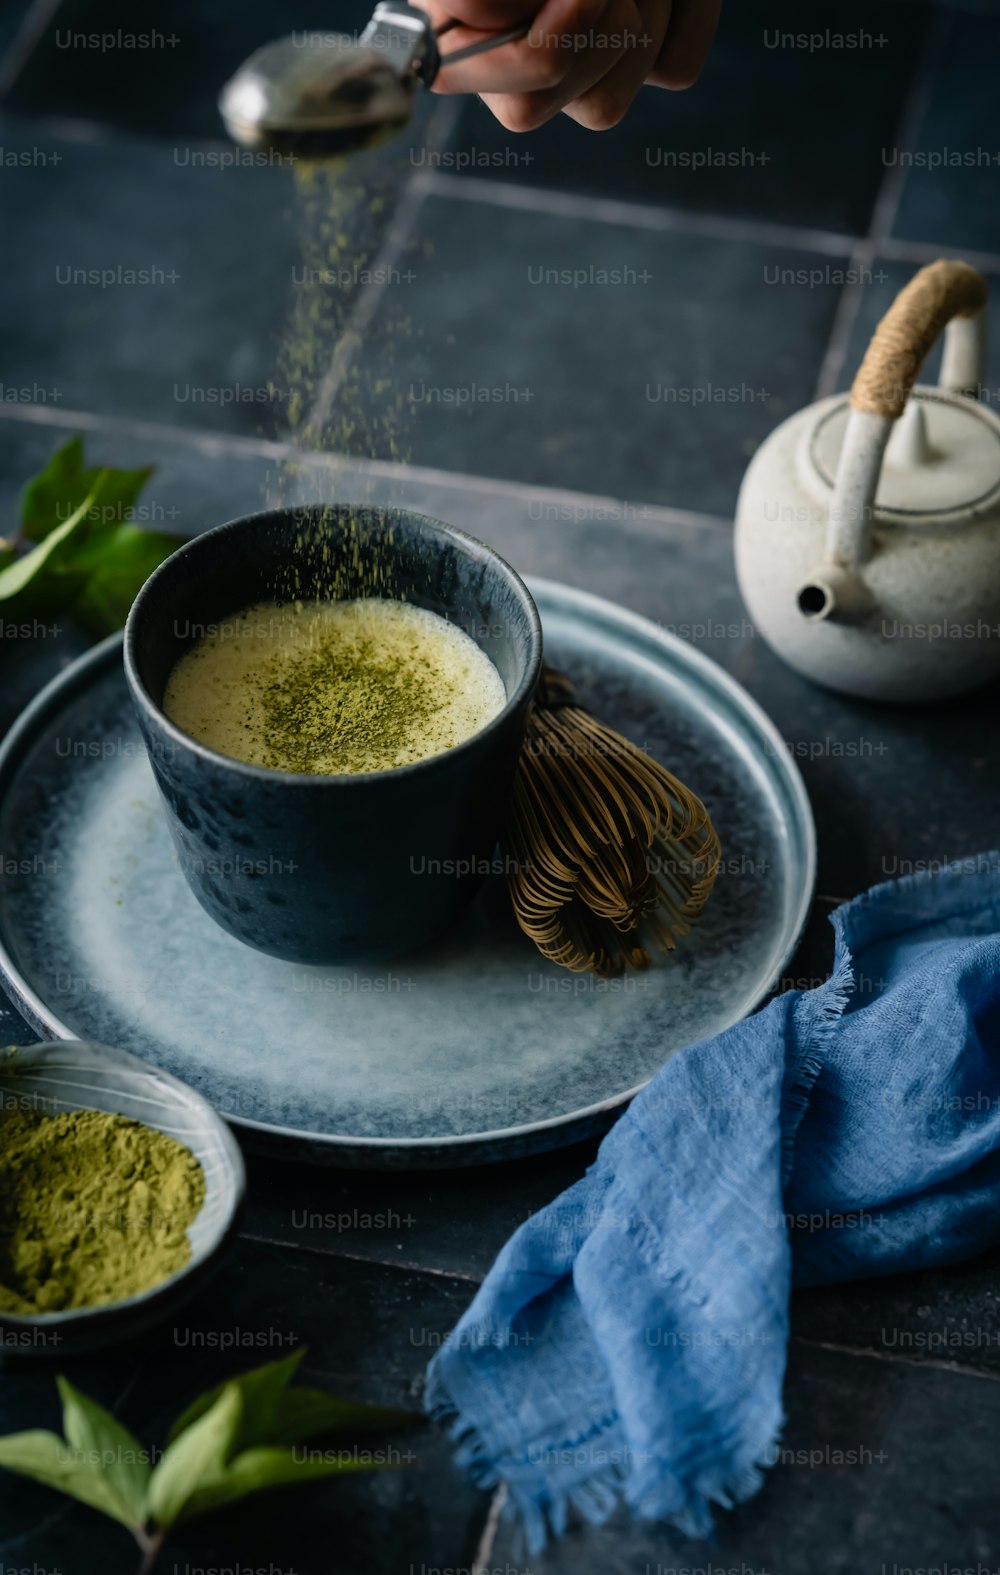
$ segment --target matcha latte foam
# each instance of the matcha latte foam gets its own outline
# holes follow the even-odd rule
[[[462,629],[426,609],[395,600],[367,598],[358,600],[254,605],[211,630],[179,659],[168,681],[162,707],[179,728],[217,752],[260,766],[313,774],[352,774],[393,769],[448,750],[481,730],[506,704],[505,686],[491,660]]]

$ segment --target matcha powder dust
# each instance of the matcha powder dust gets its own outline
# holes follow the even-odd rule
[[[15,1110],[0,1123],[0,1310],[21,1315],[45,1314],[112,1303],[152,1288],[185,1266],[191,1256],[187,1233],[205,1198],[205,1181],[199,1161],[184,1145],[152,1128],[120,1116],[94,1111],[79,1111],[50,1116]]]

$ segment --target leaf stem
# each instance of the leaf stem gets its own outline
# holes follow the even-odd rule
[[[150,1575],[154,1569],[165,1539],[166,1533],[163,1529],[150,1534],[142,1528],[135,1528],[135,1534],[143,1553],[143,1558],[136,1575]]]

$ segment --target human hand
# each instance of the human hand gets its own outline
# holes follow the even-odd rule
[[[544,0],[524,38],[441,70],[434,86],[437,92],[478,94],[508,131],[522,132],[535,129],[561,110],[587,129],[606,130],[619,122],[644,83],[677,90],[693,85],[700,73],[715,36],[722,0]],[[529,19],[532,8],[522,0],[422,0],[436,26],[453,19],[460,23],[442,38],[443,55]]]

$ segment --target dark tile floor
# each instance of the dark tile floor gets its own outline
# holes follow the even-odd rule
[[[908,713],[850,703],[812,687],[779,664],[745,620],[733,576],[729,522],[745,460],[769,429],[824,386],[846,386],[881,310],[929,250],[971,248],[995,285],[1000,273],[996,168],[987,164],[1000,7],[991,0],[941,10],[888,0],[841,9],[730,3],[702,88],[687,96],[647,93],[633,118],[605,139],[561,122],[534,139],[509,139],[474,102],[455,115],[425,103],[418,132],[372,157],[332,207],[318,209],[287,169],[220,165],[214,90],[247,49],[287,29],[361,25],[366,7],[234,3],[175,4],[168,24],[139,21],[116,0],[41,1],[0,16],[0,50],[27,14],[38,35],[3,102],[0,504],[9,519],[23,481],[70,432],[83,429],[95,461],[158,465],[147,495],[153,525],[187,535],[280,496],[401,498],[491,541],[521,568],[593,589],[684,633],[740,680],[770,713],[801,764],[820,832],[820,872],[812,920],[783,986],[817,983],[829,969],[831,905],[899,869],[1000,843],[1000,740],[981,723],[995,696]],[[759,1499],[723,1519],[712,1548],[624,1524],[574,1535],[531,1568],[674,1572],[708,1567],[800,1575],[1000,1564],[995,1468],[1000,1333],[995,1256],[948,1271],[797,1296],[785,1450]],[[581,1172],[593,1147],[463,1176],[363,1177],[252,1158],[250,1204],[232,1263],[184,1316],[139,1348],[69,1365],[70,1375],[152,1441],[207,1378],[306,1340],[313,1379],[396,1405],[416,1402],[423,1365],[511,1230]],[[526,1568],[506,1529],[480,1543],[489,1505],[456,1475],[441,1438],[420,1430],[409,1469],[275,1500],[176,1543],[173,1567],[260,1566],[303,1572]],[[126,1537],[91,1514],[0,1473],[0,1567],[91,1572],[132,1568]],[[0,644],[0,729],[84,644],[67,629]],[[280,441],[301,419],[283,395],[294,374],[321,403],[323,439],[348,457],[309,459],[294,476]],[[3,1372],[0,1430],[57,1420],[49,1369]],[[350,227],[350,276],[296,292],[295,268],[345,256],[330,227]],[[81,47],[70,34],[144,27],[178,41],[146,49]],[[862,49],[770,47],[768,33],[869,32]],[[645,150],[740,154],[697,170]],[[306,311],[319,314],[318,352],[288,334]],[[60,284],[64,269],[113,269],[110,283]],[[172,282],[126,286],[118,270],[176,272]],[[12,1009],[0,1005],[0,1038],[31,1037]],[[246,1341],[220,1358],[217,1337],[237,1330]],[[929,156],[944,148],[974,155],[960,164]]]
[[[166,1325],[138,1349],[119,1352],[114,1360],[66,1363],[67,1375],[96,1398],[117,1408],[143,1442],[161,1439],[189,1397],[256,1362],[277,1359],[293,1347],[307,1345],[306,1382],[408,1411],[419,1402],[419,1378],[429,1355],[462,1310],[468,1288],[439,1275],[403,1273],[246,1241],[196,1305],[192,1320]],[[482,1497],[460,1483],[449,1466],[446,1442],[424,1427],[378,1440],[396,1469],[292,1492],[276,1514],[274,1499],[215,1518],[173,1540],[164,1568],[231,1568],[236,1549],[242,1566],[325,1575],[334,1567],[351,1575],[437,1564],[442,1544],[454,1550],[454,1561],[468,1565],[475,1549]],[[0,1542],[5,1568],[42,1559],[51,1571],[129,1571],[135,1564],[127,1532],[92,1514],[81,1516],[69,1502],[4,1473],[0,1479]],[[3,1374],[3,1429],[59,1424],[59,1408],[51,1378],[19,1372]]]
[[[794,1345],[786,1387],[787,1423],[779,1460],[758,1500],[726,1517],[710,1548],[651,1530],[637,1531],[617,1521],[587,1537],[594,1569],[612,1575],[681,1575],[679,1571],[762,1575],[807,1569],[815,1575],[902,1575],[918,1571],[994,1568],[998,1557],[993,1492],[975,1462],[1000,1414],[1000,1391],[994,1382],[984,1383],[958,1373],[924,1370]],[[579,1566],[579,1551],[569,1540],[533,1567],[541,1575],[568,1575]],[[504,1533],[492,1551],[495,1566],[514,1553]]]

